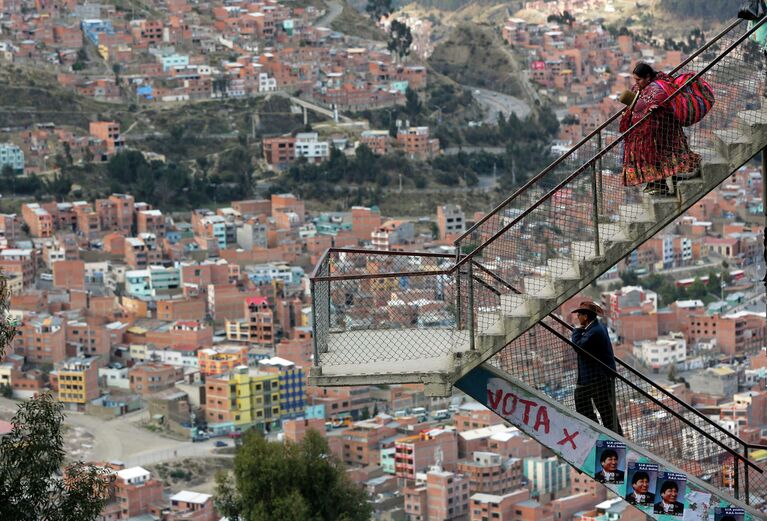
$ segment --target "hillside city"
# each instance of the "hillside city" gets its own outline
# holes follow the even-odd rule
[[[483,406],[456,391],[451,398],[427,398],[421,384],[320,388],[306,383],[314,362],[310,276],[327,248],[455,254],[454,240],[485,215],[450,199],[455,187],[425,192],[429,213],[388,213],[376,204],[320,204],[309,194],[280,192],[277,180],[295,168],[326,168],[340,157],[396,157],[421,163],[455,155],[434,127],[440,119],[387,120],[385,112],[428,102],[439,73],[430,64],[438,28],[433,17],[415,11],[373,19],[344,2],[208,1],[109,2],[0,0],[0,69],[43,72],[56,83],[41,87],[103,104],[83,123],[51,122],[44,111],[27,124],[0,128],[0,203],[0,269],[9,290],[8,318],[18,330],[0,362],[0,437],[10,432],[17,404],[49,391],[65,407],[67,458],[108,465],[115,481],[99,520],[217,521],[224,518],[215,505],[215,473],[229,469],[244,433],[254,428],[276,443],[301,442],[310,429],[321,434],[353,483],[362,488],[377,520],[628,521],[644,519],[644,515]],[[756,163],[747,165],[557,311],[565,320],[585,296],[603,304],[616,355],[743,440],[767,445],[767,318],[764,294],[762,174]],[[485,114],[462,125],[489,129],[508,117],[524,120],[542,103],[553,103],[557,121],[545,158],[556,159],[621,108],[616,95],[632,86],[631,66],[641,59],[667,71],[683,60],[704,37],[700,30],[680,43],[602,23],[619,8],[610,1],[582,0],[522,1],[492,28],[501,48],[521,63],[521,91],[512,95],[476,85],[459,86]],[[229,191],[195,208],[184,208],[155,191],[123,190],[88,198],[94,188],[75,177],[56,198],[13,189],[31,180],[51,188],[73,168],[103,168],[123,160],[155,166],[170,163],[165,149],[152,150],[150,119],[106,117],[111,107],[133,105],[132,111],[183,110],[206,103],[275,98],[287,103],[281,129],[253,120],[250,166],[263,175],[250,192]],[[496,175],[505,147],[480,146],[476,153],[499,154],[498,164],[479,178],[487,212],[504,195]],[[406,23],[411,36],[405,52],[390,40],[395,21]],[[402,285],[391,290],[391,300],[413,301],[418,290]],[[766,449],[750,455],[755,462],[767,461]],[[237,141],[237,130],[211,129]],[[402,192],[402,174],[388,189]]]

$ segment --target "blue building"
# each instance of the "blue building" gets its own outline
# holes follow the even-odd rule
[[[305,377],[303,369],[290,361],[279,357],[272,358],[259,361],[259,370],[264,372],[279,373],[280,403],[281,420],[297,418],[304,416],[304,409],[306,405],[305,390]]]
[[[115,33],[111,20],[91,19],[87,19],[81,21],[81,28],[85,37],[93,43],[93,44],[98,46],[99,42],[99,35],[102,34],[114,35]]]
[[[137,96],[141,97],[147,100],[154,100],[153,91],[153,87],[150,85],[141,85],[136,88],[136,92]]]
[[[24,171],[25,159],[23,151],[18,146],[11,143],[0,143],[0,169],[1,171],[6,165],[17,171]]]
[[[161,56],[161,60],[163,71],[167,72],[168,70],[177,68],[181,67],[185,67],[189,65],[189,56],[176,53]]]

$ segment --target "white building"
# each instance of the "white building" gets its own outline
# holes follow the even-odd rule
[[[178,367],[189,368],[197,370],[199,366],[196,349],[192,348],[182,347],[171,347],[167,346],[163,347],[148,346],[147,351],[147,355],[149,359]]]
[[[297,133],[295,143],[295,158],[304,157],[309,161],[320,162],[329,157],[330,144],[326,141],[319,141],[317,132],[308,132],[306,133]]]
[[[129,371],[127,367],[117,368],[106,367],[98,369],[98,374],[100,381],[108,387],[126,390],[130,390],[130,384],[128,372]]]
[[[139,466],[137,466],[117,471],[116,473],[117,477],[129,485],[138,485],[143,484],[149,480],[151,476],[150,472]]]
[[[678,362],[684,362],[686,358],[686,341],[682,333],[672,333],[668,336],[663,336],[654,341],[650,340],[635,343],[633,350],[634,356],[652,369],[659,369]]]
[[[267,73],[259,73],[258,77],[259,81],[259,92],[273,92],[277,90],[277,83],[275,78],[269,77]]]

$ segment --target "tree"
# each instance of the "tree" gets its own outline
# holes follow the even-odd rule
[[[108,469],[76,462],[63,469],[65,455],[62,435],[63,407],[47,393],[21,404],[12,420],[13,427],[11,432],[0,441],[0,520],[93,521],[98,517],[108,497],[111,476]],[[5,280],[0,276],[0,358],[15,334],[15,326],[6,320],[8,297]]]
[[[677,376],[676,363],[672,362],[669,367],[669,369],[667,375],[668,380],[672,382],[676,382]]]
[[[116,84],[119,85],[120,81],[120,74],[122,70],[122,66],[118,63],[114,63],[112,66],[112,70],[114,74]]]
[[[696,278],[690,286],[687,291],[690,298],[695,299],[704,299],[708,293],[708,290],[706,285],[700,278]]]
[[[413,41],[411,30],[406,24],[397,20],[393,20],[390,29],[390,38],[387,46],[388,50],[396,54],[401,59],[410,54],[410,47]]]
[[[391,0],[368,0],[366,7],[366,12],[369,14],[373,21],[378,22],[382,16],[388,16],[392,11],[392,4]]]
[[[42,187],[47,194],[52,195],[57,201],[61,201],[70,193],[73,182],[71,176],[64,174],[57,173],[50,177],[43,178]],[[60,162],[64,163],[64,159],[62,155]]]
[[[419,99],[417,92],[409,87],[406,90],[406,102],[405,109],[408,114],[412,117],[418,116],[422,109],[422,105]]]
[[[629,270],[622,273],[620,275],[622,281],[624,286],[635,286],[639,284],[639,278],[635,272]]]
[[[348,480],[342,466],[331,453],[326,441],[316,431],[310,430],[300,444],[269,442],[259,432],[251,430],[243,437],[243,444],[235,457],[233,477],[222,475],[217,476],[215,503],[220,512],[233,520],[264,521],[275,519],[290,521],[333,521],[337,520],[356,521],[368,521],[371,511],[362,489]]]

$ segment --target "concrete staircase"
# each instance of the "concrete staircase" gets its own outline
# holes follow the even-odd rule
[[[572,242],[570,255],[548,259],[546,263],[531,270],[537,275],[524,278],[524,288],[517,288],[521,294],[502,293],[500,311],[493,316],[483,315],[483,320],[493,320],[493,324],[477,337],[476,344],[479,353],[472,357],[463,356],[457,361],[455,373],[449,379],[454,382],[488,359],[594,280],[643,243],[669,224],[726,179],[767,145],[767,109],[745,111],[738,113],[736,128],[713,132],[712,149],[696,149],[702,157],[702,165],[698,177],[677,181],[677,192],[674,197],[661,198],[644,195],[641,203],[619,205],[618,221],[599,222],[600,249],[597,255],[595,242]]]

